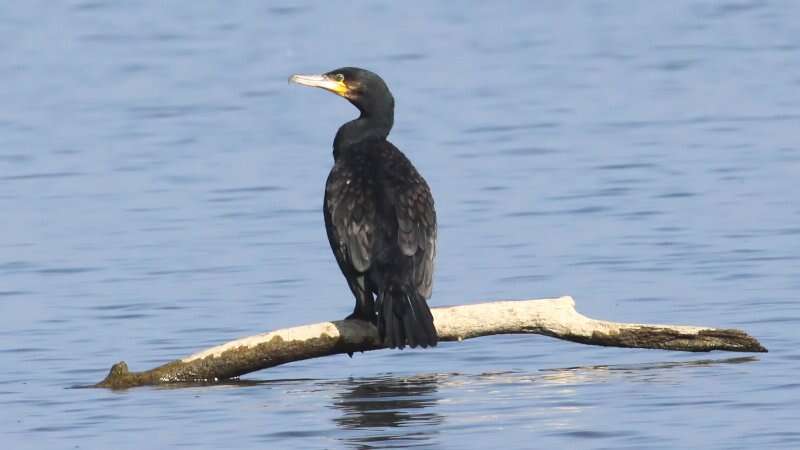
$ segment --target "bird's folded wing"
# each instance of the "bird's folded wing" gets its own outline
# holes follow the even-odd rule
[[[370,182],[347,166],[336,164],[332,170],[328,178],[325,195],[325,217],[330,243],[338,263],[343,270],[348,269],[363,273],[370,267],[372,247],[375,231],[375,212],[374,195]]]

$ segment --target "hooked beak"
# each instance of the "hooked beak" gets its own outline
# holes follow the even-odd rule
[[[342,81],[338,81],[330,78],[326,75],[308,75],[294,74],[289,78],[289,82],[305,86],[318,87],[329,91],[344,97],[348,92],[348,86]]]

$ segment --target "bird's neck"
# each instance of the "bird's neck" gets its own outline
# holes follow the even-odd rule
[[[335,137],[333,146],[334,150],[334,157],[344,149],[358,143],[369,140],[384,140],[388,135],[393,125],[393,113],[390,111],[380,115],[362,113],[358,118],[346,123],[340,127]]]

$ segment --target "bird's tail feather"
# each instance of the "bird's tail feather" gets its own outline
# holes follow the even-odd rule
[[[391,348],[403,348],[407,345],[413,348],[417,346],[425,347],[436,346],[438,339],[431,312],[424,297],[420,295],[414,287],[400,284],[388,283],[377,298],[378,326],[380,335],[386,345]]]

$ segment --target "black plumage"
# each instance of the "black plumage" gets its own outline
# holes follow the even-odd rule
[[[334,139],[333,152],[335,162],[327,180],[323,207],[328,238],[337,262],[356,300],[354,312],[347,318],[365,320],[375,323],[385,344],[390,347],[435,346],[438,339],[430,310],[426,301],[431,296],[437,228],[433,198],[425,180],[401,151],[386,139],[393,125],[394,100],[384,81],[371,71],[355,68],[341,68],[322,75],[294,75],[290,80],[299,84],[324,88],[346,98],[360,110],[359,117],[341,126]]]

